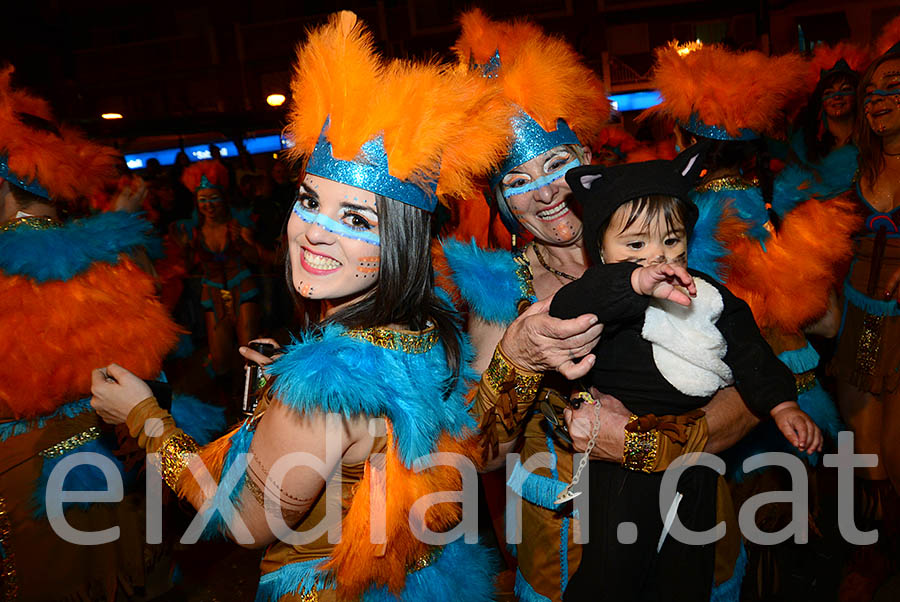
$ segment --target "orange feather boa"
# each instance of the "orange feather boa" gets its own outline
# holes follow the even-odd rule
[[[853,250],[852,234],[861,226],[861,217],[854,211],[854,203],[848,197],[838,197],[828,201],[808,200],[787,214],[778,232],[769,237],[764,248],[756,239],[744,236],[733,239],[729,246],[731,253],[724,260],[729,272],[727,284],[730,291],[748,303],[760,328],[774,328],[783,332],[797,333],[823,315],[827,311],[829,291],[836,286],[841,263],[849,259]]]
[[[124,256],[117,265],[101,263],[67,281],[57,281],[38,284],[26,277],[0,275],[0,330],[5,336],[0,339],[0,403],[0,412],[21,419],[50,413],[65,403],[91,395],[91,370],[116,362],[143,378],[154,378],[160,373],[163,358],[175,343],[179,329],[156,298],[153,279]]]

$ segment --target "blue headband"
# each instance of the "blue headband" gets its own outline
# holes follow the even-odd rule
[[[335,220],[321,213],[317,213],[306,209],[300,205],[299,201],[295,201],[293,208],[293,213],[306,223],[319,225],[322,229],[342,237],[362,241],[376,246],[380,246],[380,238],[378,234],[370,231],[364,231],[356,230],[344,223]]]
[[[15,186],[36,195],[49,200],[50,196],[49,192],[40,184],[36,178],[29,182],[21,178],[9,170],[7,155],[0,155],[0,177],[6,180]]]
[[[437,183],[427,183],[428,191],[416,185],[390,175],[387,156],[383,142],[383,135],[379,135],[363,144],[360,153],[362,161],[348,161],[334,158],[332,147],[325,134],[330,122],[330,117],[326,121],[306,168],[306,173],[322,177],[330,180],[366,190],[403,203],[431,212],[435,210],[438,202],[436,191]]]
[[[200,190],[209,189],[214,189],[221,190],[222,186],[214,185],[207,179],[206,175],[201,175],[200,184],[195,188],[195,192]]]
[[[493,175],[490,180],[491,188],[495,187],[509,171],[543,153],[558,146],[568,144],[581,145],[579,139],[562,118],[557,119],[555,130],[551,131],[544,130],[539,124],[524,111],[520,111],[511,121],[513,133],[513,141],[507,157],[498,172]]]
[[[711,139],[730,141],[745,141],[758,139],[759,135],[751,129],[745,128],[740,129],[740,135],[736,137],[729,134],[726,129],[715,125],[709,125],[703,122],[696,112],[691,114],[690,120],[686,123],[677,119],[677,123],[686,130],[696,135]]]
[[[843,91],[838,91],[824,96],[820,99],[824,102],[826,100],[846,96],[854,96],[856,91],[850,90]]]

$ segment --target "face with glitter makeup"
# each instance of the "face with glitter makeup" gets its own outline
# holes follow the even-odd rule
[[[505,175],[499,187],[513,215],[523,227],[534,235],[537,240],[552,245],[568,245],[577,243],[582,237],[583,226],[580,218],[571,211],[569,203],[572,199],[571,191],[564,177],[568,170],[583,163],[571,145],[560,145],[518,166]],[[590,163],[590,153],[585,149],[584,165]]]
[[[305,298],[332,301],[332,308],[336,309],[357,302],[377,284],[380,268],[380,244],[376,201],[374,193],[307,173],[300,187],[287,227],[293,284],[296,291]]]
[[[213,220],[224,215],[228,211],[224,202],[221,191],[217,188],[202,188],[196,192],[198,211],[205,217]]]
[[[892,59],[884,62],[875,69],[870,82],[866,87],[864,106],[867,122],[877,136],[900,135],[900,59]]]
[[[678,218],[674,216],[671,223],[667,222],[664,211],[659,211],[652,218],[646,210],[642,215],[638,215],[631,225],[625,227],[632,210],[630,202],[617,209],[610,219],[601,241],[601,256],[604,263],[634,262],[642,266],[646,266],[665,263],[676,265],[686,266],[687,252],[687,238],[684,226]]]
[[[855,88],[848,80],[839,78],[824,89],[822,96],[822,108],[828,118],[835,119],[845,118],[851,115],[855,101]]]

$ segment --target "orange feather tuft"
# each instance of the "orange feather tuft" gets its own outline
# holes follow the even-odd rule
[[[215,482],[220,481],[225,459],[231,447],[231,439],[241,427],[239,425],[226,434],[203,447],[198,454]],[[175,492],[178,497],[192,502],[205,499],[205,494],[191,471],[185,469],[179,477]]]
[[[345,11],[332,16],[326,25],[310,32],[307,42],[299,47],[292,85],[294,102],[288,127],[295,143],[291,154],[295,159],[308,156],[313,152],[326,119],[331,120],[326,135],[336,159],[364,161],[359,155],[362,145],[379,135],[383,137],[390,175],[423,187],[437,181],[439,197],[473,194],[475,177],[486,172],[501,160],[505,151],[510,109],[500,101],[498,92],[476,76],[433,63],[417,63],[396,60],[388,63],[375,54],[372,36],[352,12]]]
[[[900,14],[885,24],[874,45],[873,54],[874,59],[880,57],[888,51],[892,46],[900,41]]]
[[[848,197],[838,197],[828,201],[812,199],[800,205],[787,215],[778,231],[767,240],[764,247],[755,239],[748,237],[733,238],[729,246],[732,253],[725,258],[729,275],[726,282],[730,291],[748,303],[760,328],[775,328],[784,332],[797,332],[823,315],[827,308],[829,291],[838,284],[839,267],[853,254],[852,234],[861,226],[861,217],[856,213],[854,203]]]
[[[746,128],[760,134],[777,135],[785,107],[804,91],[807,68],[804,60],[797,54],[769,57],[757,51],[737,53],[715,45],[705,45],[687,53],[679,53],[679,47],[675,43],[657,49],[653,85],[662,94],[663,102],[646,110],[639,118],[661,114],[686,123],[695,112],[705,124],[723,127],[731,136],[738,136],[741,129]]]
[[[399,592],[404,586],[408,568],[432,551],[410,528],[410,524],[426,524],[432,532],[445,532],[457,524],[462,513],[458,503],[438,503],[428,507],[423,516],[420,508],[412,509],[416,502],[437,492],[456,492],[462,490],[461,472],[454,466],[437,466],[417,473],[403,465],[399,458],[389,429],[383,470],[373,471],[370,459],[342,523],[342,537],[324,568],[333,571],[338,585],[337,598],[342,599],[355,599],[373,584],[387,587],[393,592]],[[454,454],[461,461],[477,457],[479,446],[475,437],[461,441],[444,434],[437,444],[437,453]],[[385,527],[385,544],[372,543],[371,530],[371,516],[381,510]],[[384,494],[372,497],[371,492],[383,488]]]
[[[124,256],[117,265],[99,264],[70,280],[37,284],[25,277],[0,275],[0,331],[28,333],[28,341],[10,335],[0,339],[0,399],[3,416],[11,414],[18,419],[48,414],[63,404],[90,395],[92,370],[116,362],[145,379],[155,378],[161,370],[163,358],[173,346],[180,330],[156,298],[153,279]]]
[[[497,79],[488,81],[498,81],[506,100],[525,112],[547,131],[555,130],[559,118],[563,118],[583,143],[587,144],[596,139],[609,118],[611,107],[602,82],[568,43],[560,38],[546,34],[537,26],[526,21],[500,22],[489,20],[479,9],[462,14],[460,21],[463,27],[462,33],[453,48],[460,64],[468,64],[471,56],[480,66],[484,64],[499,50],[501,65]]]
[[[205,160],[193,163],[186,167],[182,174],[182,182],[189,191],[195,192],[201,183],[201,179],[204,175],[211,185],[224,189],[229,186],[229,174],[226,167],[219,161],[215,160]]]
[[[101,189],[106,180],[115,177],[115,167],[120,157],[114,149],[91,142],[76,130],[56,124],[49,103],[22,90],[12,88],[11,81],[14,69],[11,65],[0,70],[0,153],[8,156],[9,170],[17,176],[27,181],[37,180],[50,195],[52,200],[64,205],[68,205]],[[59,134],[34,128],[22,122],[22,114],[32,115],[50,122],[57,127]]]
[[[834,45],[820,44],[816,46],[808,63],[807,86],[807,92],[811,93],[817,85],[821,76],[821,71],[832,69],[840,59],[844,59],[853,70],[861,74],[865,71],[871,60],[869,49],[849,42],[840,42]]]

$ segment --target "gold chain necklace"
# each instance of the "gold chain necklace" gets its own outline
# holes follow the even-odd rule
[[[541,266],[547,271],[551,273],[565,278],[571,281],[577,280],[576,277],[569,274],[553,268],[548,265],[545,260],[541,254],[537,242],[533,246],[535,254]]]

